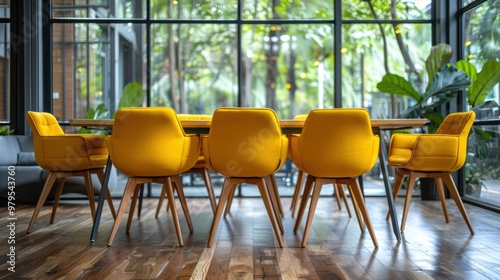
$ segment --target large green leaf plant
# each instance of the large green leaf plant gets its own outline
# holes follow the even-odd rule
[[[414,104],[399,114],[399,118],[427,118],[430,122],[428,129],[428,133],[434,133],[444,118],[437,110],[442,105],[456,97],[457,94],[466,89],[471,85],[471,80],[467,74],[449,63],[452,56],[452,48],[447,44],[441,43],[432,47],[429,55],[425,62],[428,79],[428,83],[423,92],[419,92],[407,79],[399,75],[387,73],[377,85],[377,88],[382,92],[408,97],[414,99]]]

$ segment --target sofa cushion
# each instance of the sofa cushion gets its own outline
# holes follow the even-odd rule
[[[12,135],[9,135],[5,136],[0,136],[0,145],[2,152],[0,158],[0,166],[5,166],[16,165],[18,160],[18,154],[20,151],[20,147],[16,136]]]
[[[19,152],[18,154],[17,165],[20,166],[28,166],[37,165],[37,163],[35,157],[34,152]]]
[[[18,141],[20,149],[23,152],[34,152],[34,147],[33,138],[32,136],[20,135],[16,136],[16,137]]]

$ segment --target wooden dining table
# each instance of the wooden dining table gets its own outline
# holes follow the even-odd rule
[[[399,224],[397,220],[397,215],[394,203],[387,165],[387,155],[386,144],[381,136],[380,143],[379,162],[383,177],[384,186],[386,194],[393,231],[398,241],[401,242],[401,233],[399,229]],[[427,121],[426,119],[372,119],[371,123],[374,134],[380,135],[384,131],[388,131],[402,129],[410,129],[419,128],[425,125]],[[104,182],[100,193],[93,226],[90,239],[91,243],[94,242],[97,234],[105,198],[105,194],[107,190],[112,162],[109,157],[106,165]],[[72,126],[104,130],[111,132],[115,121],[111,119],[70,119],[69,122]],[[186,134],[196,134],[201,135],[210,133],[211,120],[179,120]],[[305,120],[279,120],[283,134],[300,134]]]

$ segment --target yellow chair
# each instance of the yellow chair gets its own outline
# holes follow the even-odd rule
[[[355,207],[356,214],[360,211],[375,246],[377,247],[378,243],[371,223],[362,192],[359,185],[358,177],[372,169],[378,157],[379,145],[379,137],[373,134],[368,111],[364,109],[315,109],[308,114],[301,135],[290,135],[290,156],[295,165],[301,170],[308,174],[294,229],[295,234],[298,230],[311,191],[313,191],[301,246],[306,246],[309,233],[322,186],[326,184],[344,184],[348,186],[351,195],[356,202]]]
[[[276,114],[272,109],[264,108],[219,108],[214,112],[209,135],[202,138],[203,149],[206,161],[210,168],[225,177],[216,211],[212,225],[208,242],[208,248],[212,245],[218,225],[229,198],[238,184],[248,183],[257,185],[261,195],[280,247],[282,247],[283,243],[280,233],[284,231],[279,211],[278,200],[270,175],[281,169],[286,160],[288,144],[288,138],[282,134]]]
[[[128,179],[118,211],[107,245],[111,245],[131,197],[133,195],[126,229],[127,233],[130,228],[133,213],[141,185],[147,183],[158,183],[163,184],[162,192],[166,192],[178,239],[179,245],[183,246],[183,240],[173,194],[175,187],[191,233],[193,229],[182,187],[177,179],[178,175],[188,170],[194,166],[198,158],[200,147],[199,137],[195,135],[185,135],[175,112],[172,108],[161,107],[153,108],[122,108],[116,114],[113,133],[108,139],[108,147],[112,162],[116,169],[127,175]]]
[[[397,194],[400,189],[405,176],[409,176],[406,196],[401,227],[401,231],[404,231],[405,226],[415,181],[418,178],[433,178],[435,179],[443,210],[447,224],[449,220],[446,204],[446,199],[444,193],[443,180],[463,217],[471,233],[474,234],[474,230],[471,223],[452,177],[451,173],[461,168],[465,162],[467,150],[467,141],[471,127],[475,119],[475,112],[468,112],[454,113],[447,115],[435,134],[394,134],[391,139],[388,158],[388,164],[397,168],[397,174],[395,180],[393,191],[393,198],[397,199]]]
[[[35,222],[56,180],[59,181],[56,192],[50,223],[53,223],[64,184],[67,177],[76,176],[83,176],[91,210],[93,220],[95,217],[95,211],[94,194],[91,181],[91,174],[97,174],[102,185],[104,177],[103,169],[107,163],[108,154],[106,143],[105,136],[101,135],[87,134],[65,134],[55,118],[51,113],[28,111],[26,117],[32,131],[33,136],[35,157],[38,165],[49,173],[46,179],[29,225],[27,231],[29,234],[32,230]],[[113,217],[115,217],[115,213],[111,197],[108,189],[106,196]]]
[[[216,207],[216,198],[210,174],[210,170],[207,165],[204,157],[202,149],[200,147],[200,151],[198,159],[195,165],[189,170],[183,173],[194,173],[201,174],[205,184],[211,205],[213,213],[215,213]],[[177,114],[179,121],[186,120],[211,120],[213,116],[202,114]],[[157,205],[156,217],[158,217],[162,204],[164,199],[165,193],[162,192],[158,206]],[[167,212],[168,210],[168,204],[167,206]]]
[[[305,179],[307,175],[303,171],[299,169],[298,171],[297,180],[291,202],[290,209],[292,213],[292,217],[295,217],[296,213],[298,209],[298,203],[300,200]],[[339,210],[341,210],[341,197],[345,204],[349,217],[352,217],[351,213],[350,208],[347,202],[347,198],[344,190],[344,186],[340,184],[333,184],[334,192],[335,197],[338,205]],[[307,114],[295,115],[294,120],[304,120],[307,118]],[[355,201],[352,202],[355,203]]]

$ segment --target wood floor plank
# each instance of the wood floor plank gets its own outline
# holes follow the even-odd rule
[[[213,215],[207,198],[188,198],[188,205],[195,230],[190,234],[184,216],[180,214],[181,229],[185,243],[183,247],[179,246],[170,214],[163,210],[158,218],[154,217],[158,199],[144,199],[141,217],[135,216],[129,233],[125,233],[125,221],[120,226],[111,248],[106,245],[113,221],[109,211],[105,206],[97,239],[92,245],[89,240],[92,221],[87,201],[62,201],[54,223],[48,224],[52,206],[48,204],[43,207],[32,233],[25,234],[34,209],[34,205],[19,205],[16,209],[16,217],[15,272],[8,272],[7,254],[0,254],[0,279],[227,279],[404,279],[500,279],[500,223],[499,214],[466,204],[466,208],[476,231],[476,235],[470,235],[467,227],[453,201],[447,202],[451,222],[445,223],[439,201],[422,201],[415,197],[412,202],[402,242],[395,241],[390,222],[385,220],[388,205],[385,198],[367,197],[366,202],[380,246],[375,249],[369,234],[361,232],[355,217],[349,218],[345,210],[339,211],[333,198],[320,199],[306,248],[300,248],[303,226],[296,235],[292,232],[296,220],[286,211],[283,220],[285,231],[283,235],[284,247],[280,249],[260,198],[235,198],[230,214],[222,218],[212,248],[206,246]],[[8,231],[5,226],[0,229],[0,248],[7,248]],[[403,199],[397,199],[396,206],[400,219]],[[283,208],[289,210],[290,198],[282,198]]]

